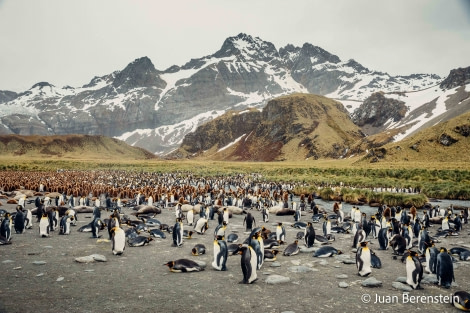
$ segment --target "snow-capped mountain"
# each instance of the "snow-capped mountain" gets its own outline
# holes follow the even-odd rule
[[[139,146],[157,154],[164,154],[178,147],[186,134],[192,132],[200,125],[233,109],[240,110],[250,107],[263,108],[270,99],[293,93],[314,93],[340,100],[351,115],[358,109],[362,102],[375,93],[381,91],[400,100],[406,99],[406,104],[410,109],[424,105],[403,92],[413,91],[418,96],[420,90],[435,90],[441,97],[442,90],[439,86],[443,79],[433,74],[416,74],[408,76],[391,76],[386,73],[370,70],[353,60],[342,61],[337,56],[306,42],[301,48],[290,45],[277,49],[273,44],[245,34],[240,34],[225,40],[220,50],[211,55],[192,60],[181,66],[173,66],[163,71],[156,69],[149,58],[143,57],[134,61],[122,70],[100,77],[96,77],[82,87],[57,87],[49,83],[39,83],[23,93],[0,92],[0,134],[75,134],[104,135],[118,138],[132,145]]]

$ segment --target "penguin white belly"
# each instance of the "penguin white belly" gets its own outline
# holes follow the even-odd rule
[[[28,209],[26,214],[27,222],[25,226],[25,228],[30,229],[34,226],[33,225],[32,220],[33,222],[31,210]]]
[[[48,237],[49,235],[49,221],[47,217],[42,217],[39,224],[39,235],[42,237]]]
[[[257,266],[258,264],[257,259],[257,255],[253,248],[250,245],[249,248],[251,254],[250,263],[252,271],[252,273],[251,277],[249,277],[248,283],[251,283],[257,279]]]
[[[449,224],[447,220],[445,218],[442,222],[441,227],[443,231],[445,230],[449,230]]]
[[[125,246],[125,233],[121,228],[115,227],[117,228],[114,233],[113,238],[113,244],[112,251],[114,255],[122,254],[124,252]]]
[[[409,256],[406,261],[406,265],[407,281],[406,279],[407,284],[413,287],[415,290],[418,285],[418,283],[413,281],[413,273],[416,269],[415,265],[413,261]]]
[[[194,222],[194,215],[192,210],[190,210],[189,212],[188,210],[187,217],[187,221],[188,225],[192,226]]]
[[[218,255],[220,252],[220,247],[216,241],[215,241],[213,245],[214,247],[214,256],[213,254],[214,259],[212,263],[212,267],[217,270],[221,270],[221,266],[218,264],[217,263],[217,259]]]
[[[424,264],[425,268],[424,266],[424,271],[429,274],[431,274],[430,266],[429,263],[430,257],[431,257],[428,249],[426,249],[425,257],[426,259]]]
[[[365,276],[371,273],[371,254],[369,249],[367,248],[363,248],[360,257],[361,263],[358,264],[358,271],[360,275],[361,276]]]

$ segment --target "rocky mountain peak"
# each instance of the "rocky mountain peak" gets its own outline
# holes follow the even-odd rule
[[[35,88],[41,89],[45,87],[55,87],[55,86],[47,82],[41,82],[34,84],[30,89],[30,90],[33,89],[37,89]]]
[[[122,89],[122,91],[126,91],[134,88],[151,87],[155,86],[156,87],[162,88],[167,84],[157,75],[159,74],[151,61],[148,57],[143,57],[133,61],[133,62],[127,65],[125,69],[117,73],[113,82],[113,86],[118,89]]]
[[[9,91],[4,91],[0,90],[0,103],[5,103],[14,99],[19,95],[15,92]]]
[[[272,43],[262,40],[258,37],[253,37],[243,33],[241,33],[236,36],[230,37],[225,40],[220,50],[216,52],[213,56],[217,58],[229,57],[229,56],[242,54],[253,57],[253,56],[257,57],[261,59],[272,58],[278,55],[277,49],[275,47]]]
[[[445,80],[439,85],[443,89],[450,89],[470,83],[470,67],[466,67],[468,68],[460,68],[451,70],[449,74]]]
[[[369,69],[363,66],[359,63],[353,59],[350,59],[345,65],[354,69],[359,73],[366,73],[370,72]]]
[[[300,52],[302,57],[307,57],[311,58],[311,63],[314,64],[327,62],[334,63],[340,63],[341,61],[339,57],[330,53],[327,51],[321,48],[322,47],[315,46],[309,43],[305,43],[302,47]]]

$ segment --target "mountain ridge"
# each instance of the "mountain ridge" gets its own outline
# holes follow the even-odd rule
[[[271,43],[243,33],[226,39],[219,50],[210,55],[188,61],[181,66],[175,65],[163,70],[156,69],[148,57],[139,58],[127,65],[123,70],[92,78],[88,84],[75,88],[68,86],[60,88],[48,83],[36,85],[21,94],[0,92],[0,134],[38,134],[49,135],[74,133],[115,137],[135,146],[142,147],[160,156],[178,148],[187,134],[195,131],[197,127],[231,110],[242,110],[250,107],[261,109],[272,99],[294,93],[314,93],[341,100],[350,115],[359,107],[360,103],[376,92],[400,92],[404,90],[417,90],[438,85],[443,81],[439,76],[431,74],[414,74],[406,76],[391,76],[386,73],[371,70],[353,60],[343,61],[333,54],[308,42],[298,47],[289,44],[278,49]],[[408,107],[414,106],[405,101]],[[398,94],[392,97],[403,97]]]

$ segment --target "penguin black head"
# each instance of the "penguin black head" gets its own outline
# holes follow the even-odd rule
[[[175,262],[174,261],[170,261],[162,265],[166,266],[165,265],[169,267],[170,269],[174,267]]]
[[[369,242],[365,241],[363,242],[361,242],[360,245],[362,247],[367,247],[367,243]]]

